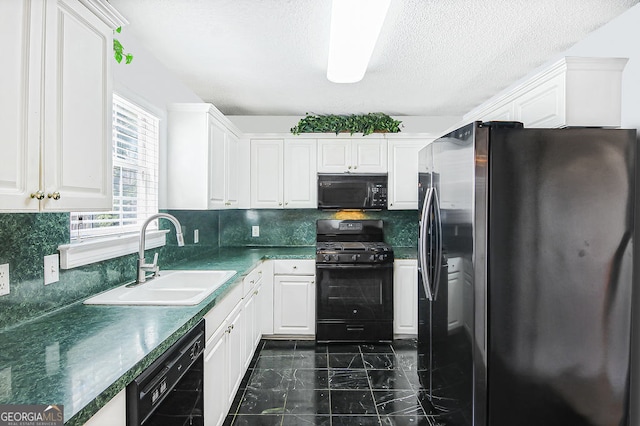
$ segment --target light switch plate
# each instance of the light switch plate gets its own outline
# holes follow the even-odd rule
[[[59,281],[59,257],[58,253],[53,255],[45,256],[44,259],[44,285],[48,285]]]
[[[194,231],[194,244],[200,243],[199,242],[199,231],[200,230],[196,229]]]
[[[0,265],[0,296],[7,295],[10,293],[10,286],[9,267],[9,263]]]
[[[254,225],[253,227],[252,225],[252,237],[259,237],[260,235],[260,227],[258,225]]]

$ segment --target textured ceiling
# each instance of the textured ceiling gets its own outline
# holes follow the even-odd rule
[[[124,29],[133,35],[160,61],[201,98],[216,105],[223,113],[231,115],[302,115],[306,112],[321,113],[362,113],[380,111],[393,115],[462,115],[568,48],[591,32],[638,2],[632,0],[393,0],[364,79],[356,84],[334,84],[326,79],[331,0],[109,0],[131,23]]]

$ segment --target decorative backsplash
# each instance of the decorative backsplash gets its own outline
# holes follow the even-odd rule
[[[137,253],[69,270],[61,270],[59,282],[44,287],[43,256],[57,253],[58,245],[69,243],[69,213],[7,213],[0,215],[0,264],[9,264],[11,294],[0,297],[0,329],[32,318],[82,300],[94,294],[122,284],[136,277]],[[315,242],[315,220],[335,218],[338,213],[313,210],[249,210],[203,211],[170,210],[182,223],[186,246],[178,248],[175,243],[174,229],[164,221],[160,222],[162,228],[170,228],[166,246],[158,250],[161,265],[166,268],[183,260],[202,257],[219,248],[253,246],[313,246]],[[360,212],[368,219],[384,219],[386,242],[398,247],[415,247],[417,243],[417,213],[413,211]],[[251,237],[251,228],[254,224],[260,226],[260,237]],[[199,244],[194,244],[194,229],[199,232]]]

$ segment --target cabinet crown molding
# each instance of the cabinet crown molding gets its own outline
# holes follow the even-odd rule
[[[114,8],[111,4],[104,0],[80,0],[78,1],[90,10],[107,25],[113,29],[126,25],[129,23],[127,19]]]
[[[463,122],[465,123],[479,119],[499,107],[513,101],[536,88],[559,76],[565,81],[575,81],[587,86],[589,82],[589,75],[594,73],[609,72],[611,76],[619,81],[622,72],[629,58],[583,57],[563,57],[529,78],[510,87],[501,93],[489,99],[463,116]],[[589,87],[583,88],[588,91]]]

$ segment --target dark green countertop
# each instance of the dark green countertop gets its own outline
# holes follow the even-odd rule
[[[242,282],[242,278],[263,259],[315,259],[315,247],[265,247],[261,248],[222,248],[208,257],[166,266],[165,269],[235,270],[237,274],[201,303],[193,306],[117,306],[85,305],[79,302],[7,330],[0,333],[0,404],[64,404],[65,424],[79,425],[85,422],[194,325],[234,287]],[[396,259],[416,258],[416,248],[394,248]]]
[[[65,424],[80,425],[86,421],[194,325],[234,287],[242,282],[242,278],[263,259],[314,259],[315,247],[293,247],[291,248],[221,249],[207,258],[170,265],[166,269],[236,270],[237,274],[197,306],[116,306],[84,305],[80,302],[4,331],[0,335],[0,404],[63,404]]]

